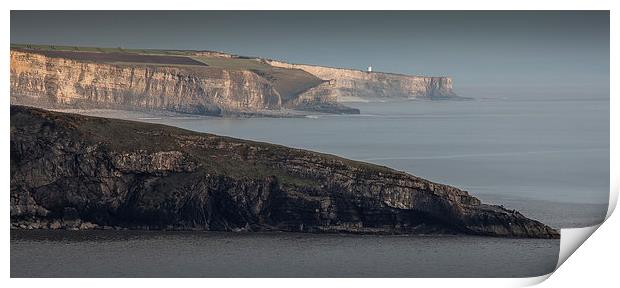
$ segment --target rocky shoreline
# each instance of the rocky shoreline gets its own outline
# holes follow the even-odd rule
[[[173,225],[147,225],[125,226],[116,226],[102,225],[77,218],[74,219],[66,218],[55,219],[51,218],[32,218],[28,219],[12,219],[10,230],[53,230],[76,231],[92,230],[125,231],[208,231],[204,227]],[[421,225],[407,232],[389,231],[367,227],[363,229],[359,227],[315,227],[311,229],[304,230],[301,226],[299,230],[287,230],[287,232],[320,233],[383,235],[399,235],[406,234],[429,235],[461,235],[465,234],[454,229],[440,229],[436,227]],[[284,232],[276,227],[270,227],[263,225],[246,225],[248,226],[234,228],[226,231],[231,232]],[[358,228],[353,230],[350,228]]]

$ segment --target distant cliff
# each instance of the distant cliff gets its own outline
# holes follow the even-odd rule
[[[453,92],[452,79],[448,77],[438,77],[414,76],[399,74],[376,72],[368,72],[357,70],[300,64],[293,64],[272,60],[265,60],[271,65],[278,67],[303,70],[320,78],[327,81],[307,91],[301,98],[319,99],[317,98],[328,99],[343,102],[359,100],[388,100],[421,99],[437,100],[450,99],[462,99]]]
[[[268,230],[310,232],[383,233],[462,233],[493,236],[550,238],[559,238],[557,231],[516,211],[497,206],[484,204],[466,192],[450,186],[435,183],[381,166],[344,159],[340,157],[281,146],[193,132],[168,126],[67,114],[17,106],[11,106],[10,163],[10,213],[12,229],[106,229],[114,226],[139,229],[193,229],[219,231],[263,231]]]
[[[158,109],[190,113],[219,115],[222,109],[233,111],[254,110],[258,108],[277,108],[282,104],[279,96],[266,81],[254,73],[247,71],[229,71],[221,69],[211,69],[205,65],[171,66],[145,65],[121,63],[113,64],[82,61],[58,57],[49,57],[43,54],[17,51],[11,51],[11,87],[12,103],[21,104],[32,104],[43,107],[142,109],[148,110]]]
[[[432,77],[373,72],[299,64],[293,64],[267,59],[238,56],[219,52],[201,51],[153,50],[130,50],[111,48],[68,47],[17,45],[11,47],[11,67],[10,71],[11,103],[47,108],[78,108],[85,109],[100,108],[134,110],[163,110],[176,112],[219,116],[228,115],[285,115],[286,110],[295,110],[331,113],[359,113],[358,109],[345,106],[340,102],[361,100],[460,99],[452,90],[452,79],[448,77]]]
[[[276,71],[212,65],[183,56],[144,55],[128,53],[111,53],[64,51],[42,51],[11,49],[11,103],[36,106],[46,108],[100,108],[142,110],[163,110],[186,113],[211,115],[242,114],[254,114],[266,111],[277,111],[285,108],[292,109],[308,110],[305,104],[297,108],[295,100],[300,92],[323,82],[322,80],[300,70],[280,69]],[[338,113],[359,113],[359,110],[349,108],[336,103],[322,103],[314,101],[310,110]]]

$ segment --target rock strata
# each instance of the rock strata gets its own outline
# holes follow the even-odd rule
[[[244,70],[230,70],[202,65],[179,65],[151,63],[103,62],[84,60],[84,57],[65,58],[28,51],[11,50],[11,103],[36,106],[46,108],[53,108],[151,110],[164,110],[185,113],[221,116],[227,113],[281,109],[283,104],[280,95],[273,88],[269,81],[250,71]]]
[[[329,155],[275,145],[193,132],[167,126],[53,112],[20,106],[11,106],[10,164],[11,168],[10,196],[11,228],[16,229],[174,229],[225,231],[277,231],[412,234],[429,233],[462,233],[480,235],[514,237],[559,238],[557,231],[516,211],[482,203],[467,192],[384,167],[345,159]]]
[[[162,51],[151,53],[119,50],[114,52],[96,51],[83,51],[78,47],[57,50],[53,49],[16,47],[11,48],[10,77],[11,103],[46,108],[143,110],[150,111],[154,110],[217,116],[251,116],[274,115],[274,111],[297,110],[314,112],[344,114],[360,114],[358,109],[345,106],[341,102],[366,100],[461,99],[452,91],[452,78],[417,76],[376,72],[371,73],[357,70],[298,64],[205,51]]]

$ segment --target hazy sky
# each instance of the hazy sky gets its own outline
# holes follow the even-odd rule
[[[574,94],[585,97],[609,97],[609,11],[554,11],[548,12],[514,11],[462,12],[456,11],[380,11],[376,12],[348,11],[285,11],[279,12],[263,11],[141,11],[11,11],[11,43],[22,43],[137,48],[156,48],[218,50],[242,55],[259,56],[294,62],[365,69],[370,64],[375,70],[411,74],[454,76],[455,92],[469,96],[493,96],[552,95]]]

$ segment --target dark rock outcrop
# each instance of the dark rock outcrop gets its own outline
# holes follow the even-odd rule
[[[244,230],[257,231],[268,230],[314,232],[385,233],[463,233],[492,236],[558,238],[558,232],[541,223],[499,206],[483,204],[476,198],[457,188],[432,182],[384,167],[345,159],[334,156],[269,144],[193,132],[167,126],[60,113],[19,106],[11,106],[11,217],[12,229],[90,229],[94,228],[189,229],[228,231]]]

